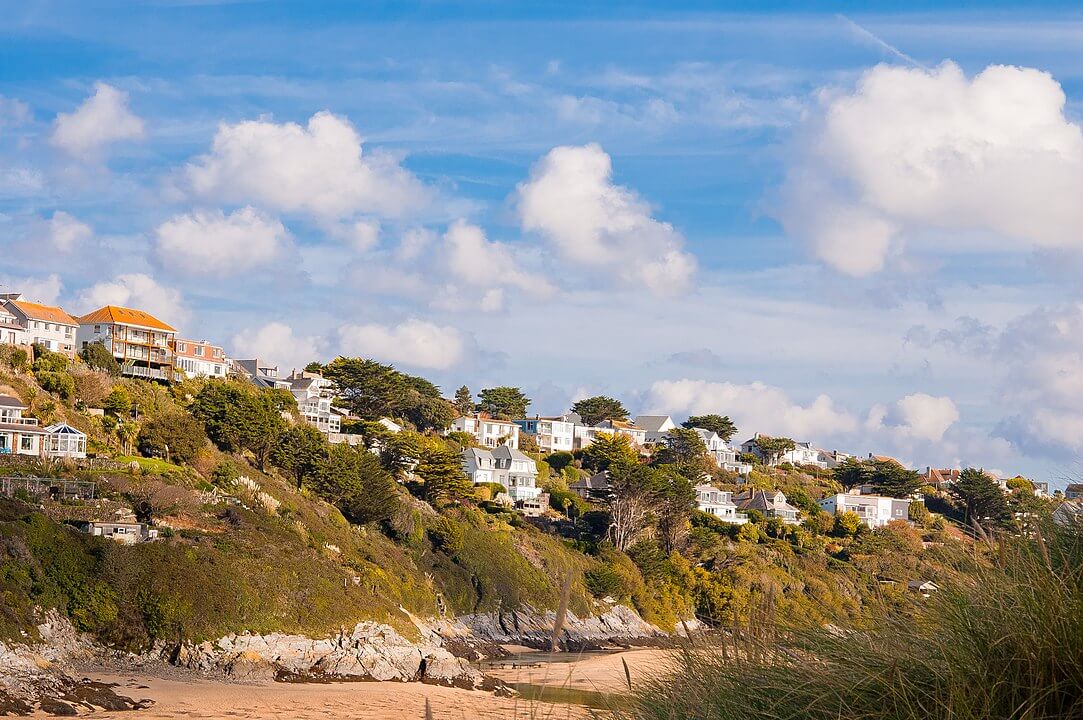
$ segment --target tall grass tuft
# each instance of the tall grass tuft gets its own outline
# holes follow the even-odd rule
[[[723,647],[689,648],[675,657],[671,673],[638,688],[630,716],[640,720],[708,719],[835,720],[1047,720],[1083,717],[1083,532],[1048,526],[1032,539],[1012,539],[995,545],[982,543],[989,551],[979,563],[954,573],[930,599],[916,603],[912,612],[875,612],[856,629],[833,628],[757,630],[751,622],[747,631],[733,633]]]

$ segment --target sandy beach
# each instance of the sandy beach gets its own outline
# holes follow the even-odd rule
[[[352,682],[321,684],[266,683],[245,685],[211,681],[164,679],[140,676],[87,673],[92,679],[117,685],[116,691],[137,700],[152,699],[156,705],[144,711],[113,713],[95,713],[95,717],[141,720],[224,718],[260,720],[275,718],[299,720],[340,719],[396,720],[400,718],[424,718],[427,700],[434,719],[509,718],[531,718],[537,720],[576,720],[591,716],[585,707],[573,703],[541,701],[528,689],[518,698],[502,698],[490,693],[412,683],[378,682]],[[510,684],[526,683],[551,688],[622,694],[627,688],[622,658],[627,662],[634,683],[653,674],[665,664],[665,651],[647,649],[600,656],[588,656],[569,662],[543,663],[540,667],[496,668],[485,672]]]

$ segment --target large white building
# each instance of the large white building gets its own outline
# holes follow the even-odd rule
[[[646,415],[640,415],[635,418],[634,424],[643,430],[645,435],[645,443],[650,444],[657,443],[663,439],[670,430],[676,429],[677,426],[670,416]]]
[[[575,448],[575,427],[580,417],[572,412],[561,416],[547,417],[537,416],[514,421],[522,432],[533,435],[541,451],[548,453],[559,452],[572,452]]]
[[[716,432],[700,428],[693,428],[703,440],[709,454],[716,464],[722,469],[742,475],[748,475],[752,468],[751,464],[739,461],[737,457],[737,450],[731,446],[720,436]]]
[[[505,444],[514,449],[518,449],[520,426],[513,422],[494,419],[481,414],[457,417],[450,426],[450,432],[462,432],[472,435],[480,445],[489,448],[494,448]]]
[[[745,524],[748,520],[747,514],[737,512],[737,506],[732,500],[732,492],[723,491],[709,484],[703,483],[695,487],[697,507],[700,511],[710,514],[725,522],[735,524]]]
[[[176,330],[150,314],[139,310],[114,306],[104,306],[78,319],[79,325],[77,336],[79,349],[99,341],[115,357],[120,365],[122,374],[146,379],[172,381],[174,374],[174,345]]]
[[[883,496],[846,493],[840,493],[823,498],[818,504],[825,511],[831,514],[840,514],[851,510],[870,528],[882,527],[895,520],[908,521],[910,500]]]

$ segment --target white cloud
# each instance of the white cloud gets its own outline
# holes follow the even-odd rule
[[[50,141],[53,145],[76,157],[87,159],[95,158],[110,144],[125,140],[138,140],[144,136],[144,122],[131,112],[128,106],[128,93],[98,81],[95,85],[95,92],[72,113],[58,113]]]
[[[323,343],[320,338],[313,336],[303,336],[295,334],[292,328],[280,322],[271,322],[260,327],[243,330],[232,339],[233,356],[242,359],[255,358],[277,364],[281,371],[304,368],[309,362],[321,360]]]
[[[459,331],[451,327],[438,325],[417,319],[411,319],[397,326],[373,324],[343,326],[339,332],[340,344],[344,354],[369,357],[385,362],[398,363],[421,368],[446,369],[455,365],[463,358],[465,351],[465,342]]]
[[[158,255],[163,264],[189,274],[234,275],[275,263],[292,244],[289,233],[279,221],[251,207],[244,207],[226,216],[221,210],[198,211],[173,217],[161,224],[156,231]]]
[[[1065,93],[1049,74],[1029,68],[991,66],[971,79],[954,63],[946,62],[933,70],[880,65],[865,72],[852,93],[822,91],[820,107],[788,172],[779,215],[788,233],[807,241],[816,256],[842,272],[857,276],[878,272],[906,241],[933,236],[936,252],[962,252],[982,248],[969,234],[985,234],[984,248],[1083,248],[1083,237],[1075,230],[1083,224],[1083,131],[1065,116]]]
[[[378,245],[381,227],[378,221],[362,219],[348,223],[338,230],[336,235],[345,241],[357,252],[365,252]]]
[[[748,384],[723,383],[689,379],[656,381],[651,387],[644,402],[646,412],[668,413],[673,415],[717,413],[728,414],[737,425],[742,436],[750,436],[756,432],[777,436],[785,436],[800,440],[813,440],[840,433],[851,432],[857,428],[857,422],[853,415],[844,409],[837,407],[829,396],[821,394],[809,405],[802,405],[791,400],[782,389],[755,382]]]
[[[63,283],[59,275],[53,273],[44,278],[23,277],[19,278],[4,275],[0,275],[0,292],[18,292],[30,301],[50,305],[56,305],[63,287]]]
[[[889,409],[876,405],[870,412],[866,427],[871,430],[887,427],[907,438],[933,442],[940,442],[948,430],[960,417],[957,408],[951,398],[944,396],[935,397],[924,393],[914,393],[901,398]]]
[[[75,302],[85,313],[106,305],[114,305],[142,310],[179,329],[187,319],[189,314],[184,305],[181,293],[174,289],[162,286],[150,276],[140,273],[120,274],[111,280],[100,282],[82,291]]]
[[[695,257],[683,251],[683,238],[671,225],[654,219],[647,204],[633,191],[613,183],[611,159],[596,143],[583,146],[565,146],[554,148],[534,166],[529,180],[517,186],[518,204],[523,230],[539,232],[564,258],[584,266],[615,274],[626,283],[644,287],[655,295],[672,295],[683,291],[690,282],[696,267]]]
[[[488,240],[482,228],[459,219],[450,226],[444,237],[448,256],[448,267],[455,278],[468,284],[480,287],[505,286],[517,288],[536,295],[545,295],[553,292],[554,288],[543,276],[523,270],[523,261],[514,256],[512,246]]]
[[[312,115],[305,127],[292,123],[277,124],[271,121],[259,120],[219,125],[210,153],[191,161],[185,170],[195,194],[217,201],[257,204],[277,211],[306,213],[323,222],[331,222],[365,213],[396,217],[425,206],[430,193],[415,176],[400,166],[394,158],[384,153],[362,154],[362,138],[348,120],[325,111]]]
[[[93,236],[93,230],[89,225],[78,220],[68,213],[61,211],[56,211],[51,218],[45,224],[45,234],[49,242],[55,249],[66,253],[75,249]]]

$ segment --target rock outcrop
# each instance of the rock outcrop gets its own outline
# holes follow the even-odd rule
[[[538,611],[524,607],[524,609],[467,615],[437,624],[437,631],[446,638],[460,638],[468,642],[511,643],[540,648],[549,648],[557,615],[552,611]],[[580,618],[568,611],[559,640],[564,649],[575,650],[595,648],[615,644],[639,644],[668,637],[665,633],[645,621],[631,609],[622,605],[615,605],[602,615]]]
[[[247,634],[226,636],[213,642],[158,647],[158,653],[175,665],[206,673],[221,672],[233,679],[252,681],[276,679],[301,681],[313,679],[340,679],[416,682],[472,688],[486,687],[486,678],[466,661],[455,656],[443,647],[439,636],[427,632],[419,643],[411,642],[387,625],[362,622],[349,631],[327,639],[313,639],[302,636],[279,634],[257,635]]]

